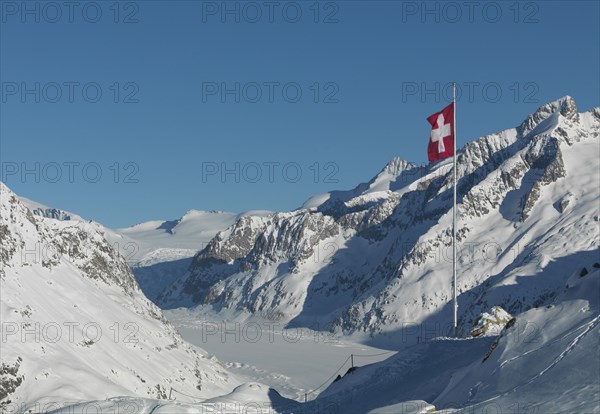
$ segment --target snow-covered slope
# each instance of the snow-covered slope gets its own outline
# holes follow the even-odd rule
[[[396,158],[371,181],[346,192],[334,192],[312,198],[298,211],[240,218],[230,227],[219,233],[195,257],[188,271],[159,296],[158,304],[167,308],[201,305],[197,310],[210,309],[227,318],[243,319],[260,315],[296,326],[335,330],[358,336],[374,337],[383,342],[394,339],[403,323],[438,324],[445,334],[451,317],[451,284],[452,162],[448,159],[422,168]],[[598,255],[598,229],[600,108],[580,113],[570,96],[540,107],[519,126],[467,143],[458,156],[459,317],[462,334],[469,334],[477,317],[497,305],[513,315],[551,301],[566,280],[564,270]]]
[[[380,363],[360,367],[334,383],[311,404],[318,406],[328,405],[335,406],[339,412],[362,413],[426,412],[432,405],[438,412],[483,413],[519,412],[526,413],[596,413],[600,411],[600,354],[598,346],[600,331],[600,263],[585,263],[587,274],[578,268],[561,288],[559,294],[547,306],[531,309],[511,320],[497,338],[483,337],[467,339],[436,338],[408,348]],[[394,411],[402,405],[406,411]],[[310,411],[310,405],[304,409]]]
[[[77,220],[62,221],[34,215],[4,184],[0,183],[0,240],[1,244],[0,269],[2,343],[0,381],[0,404],[10,413],[31,408],[33,412],[46,412],[45,405],[54,403],[59,407],[67,402],[95,400],[118,396],[142,397],[160,399],[167,398],[171,388],[201,398],[213,397],[230,392],[239,383],[218,361],[208,357],[204,351],[184,342],[176,331],[165,319],[160,310],[143,295],[125,261],[104,238],[95,224]]]
[[[164,401],[136,398],[118,398],[102,401],[93,401],[66,406],[62,411],[55,414],[67,413],[72,414],[87,414],[91,411],[115,413],[128,412],[139,414],[145,413],[154,414],[177,414],[181,413],[194,414],[216,413],[221,414],[239,414],[243,413],[262,414],[290,413],[295,412],[299,404],[295,401],[281,397],[277,391],[263,384],[257,383],[247,383],[236,387],[230,394],[205,400],[201,402],[181,402],[174,400]]]

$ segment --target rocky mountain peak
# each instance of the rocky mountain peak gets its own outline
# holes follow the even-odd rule
[[[382,173],[387,173],[396,176],[400,175],[404,171],[414,168],[417,166],[415,163],[405,160],[399,157],[395,157],[390,160],[382,170]]]
[[[519,136],[525,136],[534,129],[541,123],[552,116],[557,113],[570,120],[575,121],[579,120],[579,111],[573,98],[569,96],[565,96],[557,100],[546,104],[540,107],[532,114],[525,119],[518,128]]]

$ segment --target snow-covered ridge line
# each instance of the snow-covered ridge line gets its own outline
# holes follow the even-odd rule
[[[339,191],[312,198],[299,210],[260,217],[241,217],[231,227],[218,233],[194,258],[188,270],[159,295],[157,301],[163,307],[206,306],[229,318],[244,319],[256,314],[269,314],[293,326],[330,326],[347,334],[375,336],[395,329],[400,322],[421,323],[425,321],[448,320],[450,294],[448,249],[451,220],[451,163],[445,160],[423,168],[395,157],[375,178],[348,191]],[[522,311],[552,298],[561,276],[551,270],[538,283],[535,276],[554,267],[553,261],[572,263],[575,254],[590,255],[599,244],[596,232],[598,165],[596,154],[600,132],[600,108],[579,114],[573,98],[565,97],[541,107],[519,126],[469,142],[458,153],[460,283],[459,312],[463,329],[468,333],[475,318],[495,304],[512,313]],[[522,278],[522,298],[515,297],[516,291],[504,283]]]

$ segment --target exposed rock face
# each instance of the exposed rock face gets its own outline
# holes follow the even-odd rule
[[[229,316],[257,313],[274,315],[294,326],[318,326],[322,329],[340,329],[347,333],[363,332],[373,334],[392,329],[402,323],[449,319],[451,292],[452,163],[448,159],[423,168],[395,157],[373,180],[348,191],[334,191],[323,197],[325,202],[289,213],[279,213],[265,217],[243,217],[227,230],[220,233],[196,256],[187,272],[159,296],[158,303],[165,307],[204,305]],[[501,305],[510,312],[526,309],[551,299],[561,284],[555,279],[536,287],[529,283],[521,295],[511,288],[501,287],[503,281],[522,275],[535,275],[557,257],[569,257],[581,250],[589,252],[598,246],[598,235],[593,230],[593,204],[589,201],[597,192],[597,157],[590,157],[584,168],[591,179],[579,184],[577,206],[582,210],[557,219],[559,201],[573,188],[580,167],[575,160],[598,145],[600,126],[600,109],[580,114],[572,98],[566,97],[541,107],[518,127],[487,136],[466,144],[457,157],[459,218],[457,232],[459,247],[460,316],[465,330],[483,312],[495,305]],[[582,196],[588,200],[588,205],[579,201]],[[566,246],[556,251],[556,243]]]
[[[8,202],[2,204],[3,222],[0,227],[0,237],[3,246],[1,275],[5,275],[7,268],[24,266],[38,262],[50,270],[61,263],[61,259],[66,259],[75,265],[83,274],[92,279],[99,279],[106,283],[120,286],[126,294],[131,295],[133,291],[137,289],[137,284],[129,268],[123,259],[94,227],[82,221],[71,221],[67,223],[52,220],[46,221],[40,221],[39,217],[47,217],[40,215],[34,216],[3,183],[0,183],[2,196],[8,198]],[[17,227],[24,231],[10,231],[9,226]],[[14,257],[17,250],[21,253]]]
[[[36,209],[31,210],[34,215],[65,221],[71,220],[74,218],[72,214],[59,209],[51,208],[44,209],[38,208],[34,208]]]
[[[566,96],[556,101],[549,103],[540,107],[535,113],[527,117],[519,127],[517,130],[520,136],[525,136],[534,130],[539,125],[556,114],[558,114],[570,121],[579,122],[579,113],[575,102],[570,96]]]
[[[499,335],[509,321],[513,319],[511,315],[499,306],[495,306],[488,312],[482,313],[476,320],[473,329],[470,333],[470,337],[489,336],[495,336]]]

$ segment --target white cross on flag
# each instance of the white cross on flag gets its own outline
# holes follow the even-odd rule
[[[454,104],[453,102],[441,111],[428,117],[427,120],[432,126],[428,148],[428,157],[429,161],[437,161],[454,155]]]

